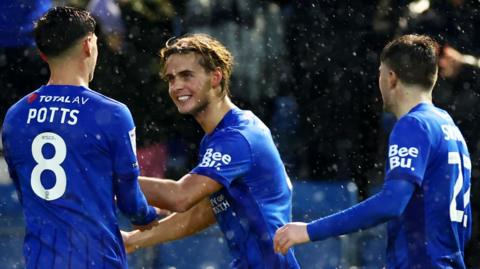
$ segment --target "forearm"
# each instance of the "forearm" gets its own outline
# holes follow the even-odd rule
[[[223,186],[212,179],[201,175],[191,174],[187,174],[177,181],[147,177],[139,177],[139,181],[143,191],[146,195],[149,202],[156,207],[176,212],[185,212],[197,204],[203,199],[220,190]]]
[[[149,177],[139,176],[139,182],[142,190],[149,203],[156,207],[173,211],[177,212],[176,207],[179,203],[182,194],[179,186],[176,181],[168,179],[162,179]]]
[[[320,219],[312,222],[307,225],[307,230],[311,241],[315,241],[327,239],[327,238],[351,233],[377,225],[388,220],[390,216],[387,216],[380,211],[370,209],[370,201],[367,200],[353,207],[346,210]],[[369,198],[375,200],[376,196]]]
[[[144,195],[141,191],[139,186],[137,180],[134,178],[123,179],[117,178],[115,188],[115,194],[117,198],[117,205],[121,212],[130,219],[131,222],[135,225],[145,225],[155,220],[157,216],[154,208],[148,205]]]
[[[149,230],[141,231],[138,230],[131,232],[126,243],[127,248],[132,248],[134,249],[147,247],[162,243],[181,239],[196,233],[206,228],[215,223],[215,218],[209,199],[205,199],[186,212],[180,213],[175,213],[163,219],[158,221],[158,225]]]
[[[329,237],[351,233],[363,229],[369,228],[394,218],[402,214],[410,199],[414,191],[414,185],[409,182],[401,180],[391,180],[386,182],[381,192],[358,204],[346,210],[320,219],[312,222],[307,225],[307,230],[311,241],[323,240]]]

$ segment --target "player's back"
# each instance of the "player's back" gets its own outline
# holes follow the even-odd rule
[[[44,86],[22,99],[9,110],[5,119],[3,132],[6,155],[14,182],[18,189],[26,220],[26,233],[24,250],[28,268],[126,268],[125,254],[116,220],[113,177],[119,169],[114,156],[121,140],[115,139],[121,132],[124,116],[129,113],[127,108],[120,103],[99,94],[85,87],[52,85]],[[123,171],[129,172],[132,167],[125,167]],[[133,159],[132,165],[137,165]]]
[[[471,164],[468,150],[463,136],[449,115],[444,111],[428,104],[421,104],[399,121],[411,120],[419,123],[428,138],[424,147],[419,150],[420,155],[423,148],[428,149],[428,155],[425,159],[423,180],[416,182],[417,188],[404,213],[400,218],[389,223],[389,234],[395,236],[389,239],[389,260],[395,260],[398,266],[389,265],[389,268],[465,268],[463,257],[464,246],[470,235],[471,229],[470,184]],[[399,165],[408,168],[408,158],[410,153],[414,153],[414,157],[419,154],[411,148],[403,151],[404,160],[400,160]],[[401,158],[401,149],[397,149],[398,154]],[[416,166],[410,169],[417,169]]]

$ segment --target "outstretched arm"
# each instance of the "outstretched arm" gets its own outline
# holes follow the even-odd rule
[[[216,181],[206,176],[195,174],[187,174],[177,181],[171,180],[140,176],[139,181],[142,189],[149,203],[156,207],[169,210],[176,212],[185,212],[206,197],[220,190],[223,186]]]
[[[274,240],[274,247],[276,252],[286,253],[289,248],[297,244],[305,243],[309,241],[314,241],[323,240],[335,236],[351,233],[363,229],[369,228],[399,216],[402,214],[415,190],[415,185],[409,181],[403,180],[387,180],[385,183],[381,192],[358,204],[350,208],[332,215],[319,219],[308,224],[304,223],[289,223],[277,230]]]
[[[121,212],[135,225],[140,226],[144,226],[151,223],[157,218],[157,214],[156,210],[152,206],[148,205],[144,195],[141,191],[140,187],[136,179],[136,175],[132,176],[118,177],[115,180],[114,188],[117,199],[117,205]]]
[[[180,239],[189,236],[206,228],[215,223],[215,218],[209,199],[205,198],[196,205],[187,211],[182,213],[175,213],[163,219],[158,221],[157,225],[151,229],[145,231],[135,230],[131,232],[122,232],[123,237],[126,250],[129,253],[141,248],[152,246],[157,244]]]

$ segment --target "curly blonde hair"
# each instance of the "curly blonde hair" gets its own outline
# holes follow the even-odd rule
[[[218,66],[222,72],[221,90],[223,96],[230,96],[230,88],[229,90],[230,79],[233,69],[234,61],[233,57],[229,50],[221,43],[217,39],[205,34],[189,34],[176,38],[172,38],[167,41],[165,47],[160,50],[160,59],[162,67],[161,72],[163,76],[165,73],[165,64],[169,56],[175,54],[179,54],[193,52],[201,56],[199,63],[205,70],[209,72],[214,71]]]

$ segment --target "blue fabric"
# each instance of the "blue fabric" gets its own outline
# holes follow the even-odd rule
[[[157,218],[157,215],[155,209],[147,204],[145,197],[140,188],[137,180],[131,180],[136,178],[135,176],[131,178],[124,179],[120,178],[116,178],[115,191],[117,199],[117,205],[120,211],[130,220],[132,224],[137,225],[144,225],[148,224]]]
[[[401,217],[391,220],[388,225],[387,268],[465,268],[463,257],[465,244],[469,240],[471,233],[471,217],[470,192],[471,162],[466,143],[460,131],[448,113],[430,104],[422,103],[415,107],[397,122],[390,136],[386,169],[386,180],[399,179],[408,180],[416,185],[415,192]]]
[[[469,154],[464,138],[448,113],[429,104],[422,103],[416,106],[396,123],[390,137],[384,187],[380,193],[357,205],[344,211],[308,224],[307,230],[312,240],[320,240],[333,236],[351,232],[370,227],[388,220],[387,268],[466,268],[463,259],[464,247],[471,234],[470,180],[471,166]]]
[[[0,47],[34,47],[34,40],[32,32],[34,26],[34,22],[38,20],[48,9],[52,7],[52,0],[2,0],[0,3]]]
[[[348,209],[312,222],[307,225],[307,231],[311,241],[323,240],[333,236],[337,236],[354,232],[364,229],[369,228],[401,215],[409,201],[415,189],[414,185],[407,181],[401,180],[388,180],[384,185],[380,192],[364,201]]]
[[[117,223],[114,197],[117,197],[119,208],[137,223],[144,223],[152,218],[152,208],[147,205],[138,185],[137,178],[139,171],[134,149],[135,145],[134,124],[128,108],[122,104],[84,87],[52,85],[43,87],[23,98],[8,110],[3,127],[3,138],[4,150],[10,173],[17,187],[25,215],[26,229],[24,252],[26,259],[26,268],[127,268],[126,257]],[[62,181],[66,186],[61,189]]]
[[[250,112],[234,108],[227,113],[213,132],[205,136],[201,142],[199,156],[199,164],[191,172],[209,177],[223,185],[223,189],[210,197],[211,203],[219,225],[223,232],[228,243],[233,260],[231,264],[231,268],[300,268],[291,249],[286,256],[274,253],[273,244],[273,238],[276,230],[291,220],[291,201],[292,195],[291,184],[270,133],[269,129],[254,115]]]

